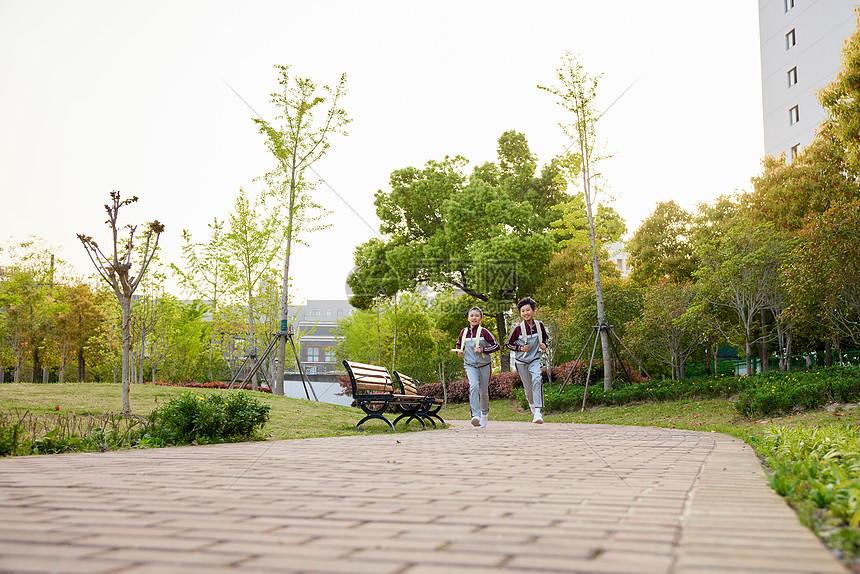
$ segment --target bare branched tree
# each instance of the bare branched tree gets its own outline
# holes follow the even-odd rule
[[[111,203],[104,206],[108,216],[106,223],[112,231],[112,253],[107,256],[91,236],[77,234],[101,278],[112,288],[122,311],[122,411],[124,415],[131,415],[130,396],[130,361],[132,342],[131,326],[132,306],[132,296],[137,288],[156,252],[160,236],[165,226],[156,220],[147,224],[141,239],[145,242],[141,250],[141,260],[138,275],[131,275],[136,229],[136,225],[119,226],[119,209],[137,201],[137,196],[122,200],[119,191],[110,192]],[[127,230],[127,238],[119,237],[123,228]]]

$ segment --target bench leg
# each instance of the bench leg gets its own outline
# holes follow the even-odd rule
[[[426,425],[420,416],[419,416],[414,412],[404,412],[395,419],[394,423],[395,427],[398,422],[406,417],[406,420],[404,424],[408,427],[409,421],[413,420],[417,420],[421,424],[422,430],[426,430]]]
[[[390,430],[395,431],[395,428],[390,421],[381,414],[368,414],[357,424],[355,428],[357,431],[360,430],[361,425],[369,420],[374,419],[378,419],[383,421],[389,426]]]

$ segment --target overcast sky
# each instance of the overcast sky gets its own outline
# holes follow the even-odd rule
[[[496,140],[507,129],[524,133],[542,165],[570,145],[557,125],[566,119],[552,97],[535,86],[552,84],[565,49],[577,54],[590,72],[603,74],[599,89],[601,109],[613,104],[598,126],[598,137],[615,156],[598,168],[611,188],[614,204],[632,233],[658,202],[673,199],[688,209],[744,188],[759,170],[763,147],[757,3],[751,0],[728,0],[719,3],[684,0],[448,1],[152,1],[148,2],[0,0],[0,242],[25,240],[31,233],[42,237],[83,275],[93,270],[74,234],[82,232],[108,243],[103,205],[112,189],[141,199],[123,213],[126,222],[163,221],[165,258],[179,263],[182,228],[203,242],[212,218],[227,219],[240,187],[258,190],[253,180],[275,166],[248,108],[226,84],[265,117],[274,115],[268,95],[278,88],[274,64],[291,65],[295,74],[333,85],[346,72],[349,92],[343,104],[352,119],[348,137],[336,137],[327,156],[313,168],[329,183],[316,191],[316,199],[331,210],[330,229],[306,237],[312,246],[296,248],[292,275],[296,299],[343,299],[354,246],[373,236],[378,223],[372,202],[376,190],[387,190],[391,171],[460,153],[476,165],[495,160]]]

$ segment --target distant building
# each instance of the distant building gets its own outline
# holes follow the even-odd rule
[[[335,357],[334,351],[337,345],[335,334],[338,319],[350,316],[354,310],[346,300],[308,300],[304,306],[290,307],[291,330],[298,335],[298,341],[300,345],[300,357],[305,374],[324,374],[342,370]]]
[[[801,149],[812,142],[817,127],[826,117],[826,113],[818,103],[817,92],[835,78],[840,68],[844,41],[855,31],[857,22],[854,7],[859,4],[854,0],[759,0],[759,14],[762,90],[765,154],[776,156],[785,152],[787,159],[793,159]]]
[[[631,270],[628,263],[628,255],[626,251],[626,245],[621,242],[616,242],[605,246],[608,253],[610,261],[612,261],[620,271],[623,278],[628,278]]]

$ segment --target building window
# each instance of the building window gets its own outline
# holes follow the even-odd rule
[[[796,41],[795,30],[793,29],[785,35],[786,41],[786,50],[790,49],[796,45]]]
[[[340,317],[343,315],[343,309],[339,308],[337,310],[337,316]]]
[[[331,317],[332,315],[332,310],[331,308],[327,308],[326,311],[326,317]]]
[[[307,349],[307,362],[312,363],[316,363],[320,361],[320,348],[316,346],[308,346]]]
[[[787,12],[795,7],[795,0],[784,0],[785,10],[785,12]]]
[[[623,261],[623,259],[619,258],[615,260],[617,261],[616,262],[617,268],[622,271],[624,270]]]
[[[792,161],[798,157],[800,144],[796,144],[790,148],[790,156]]]
[[[330,363],[335,363],[336,361],[335,351],[336,347],[330,346],[325,348],[325,362]]]
[[[789,70],[787,74],[788,78],[788,86],[791,87],[797,84],[797,68],[795,67],[790,70]]]
[[[321,312],[320,309],[316,308],[310,310],[310,317],[317,317],[317,318],[321,316]]]
[[[790,123],[791,125],[795,124],[799,122],[799,111],[798,106],[793,106],[789,111]]]

